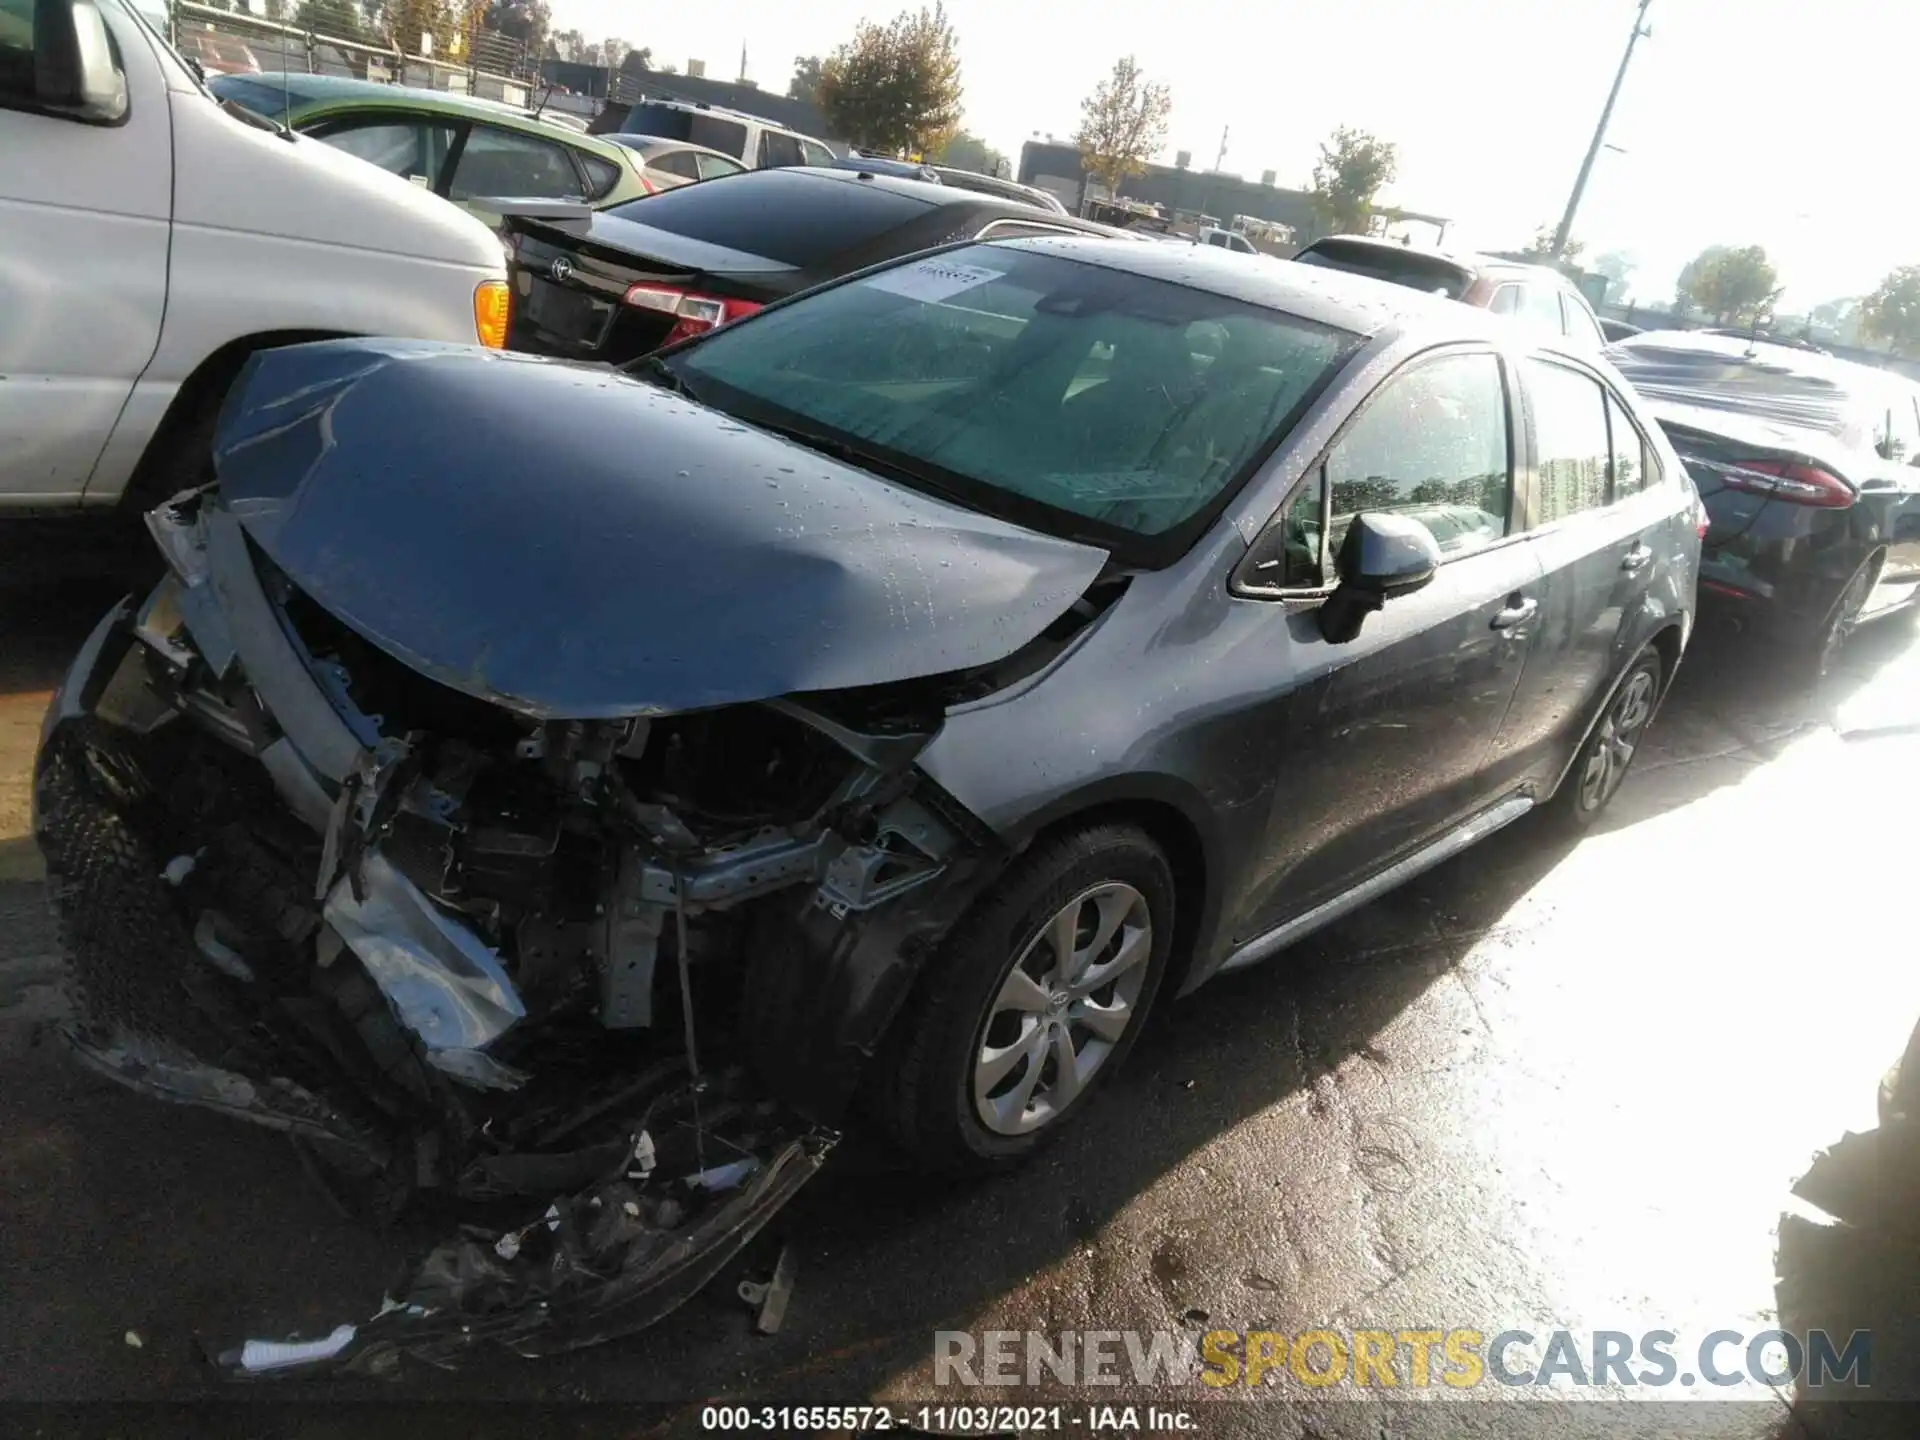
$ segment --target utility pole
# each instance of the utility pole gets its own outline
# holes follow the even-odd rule
[[[1596,157],[1603,144],[1606,131],[1638,40],[1652,33],[1643,23],[1652,0],[1639,0],[1639,8],[1631,35],[1612,86],[1600,116],[1592,141],[1581,166],[1572,192],[1554,237],[1551,254],[1556,260],[1564,251]]]
[[[1216,173],[1221,170],[1228,147],[1229,126],[1223,126],[1222,137],[1214,168]]]

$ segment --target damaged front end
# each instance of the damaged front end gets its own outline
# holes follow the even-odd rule
[[[402,1352],[441,1361],[480,1341],[543,1355],[648,1325],[711,1279],[823,1163],[850,1092],[933,946],[1005,862],[995,839],[915,768],[955,683],[878,685],[822,697],[769,697],[696,711],[571,720],[481,698],[401,661],[334,616],[268,556],[215,488],[181,496],[148,517],[169,572],[145,601],[123,601],[89,638],[50,711],[36,770],[35,822],[71,962],[76,1055],[127,1086],[286,1131],[356,1205],[389,1218],[424,1191],[491,1218],[439,1246],[376,1317],[309,1345],[253,1342],[222,1357],[241,1376],[376,1365]],[[1083,618],[1027,644],[1024,665]]]

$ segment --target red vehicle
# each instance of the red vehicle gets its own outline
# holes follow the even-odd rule
[[[1293,256],[1297,262],[1338,269],[1413,288],[1444,295],[1459,302],[1511,316],[1548,337],[1562,337],[1585,350],[1599,351],[1608,344],[1598,319],[1584,297],[1567,277],[1552,268],[1468,252],[1447,252],[1371,237],[1345,235],[1318,239]]]
[[[252,51],[237,38],[204,31],[182,31],[178,37],[179,48],[187,58],[198,61],[207,73],[260,73],[262,68]]]

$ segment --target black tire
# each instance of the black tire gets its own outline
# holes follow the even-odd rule
[[[1608,695],[1604,708],[1549,804],[1555,821],[1571,832],[1583,832],[1596,820],[1617,793],[1661,698],[1665,667],[1658,650],[1650,643],[1636,655]]]
[[[1877,552],[1865,560],[1838,593],[1825,614],[1804,637],[1801,661],[1808,682],[1817,683],[1831,673],[1853,632],[1861,612],[1875,589],[1885,552]]]
[[[881,1112],[896,1142],[924,1171],[952,1175],[981,1174],[1019,1163],[1066,1125],[1122,1064],[1144,1025],[1166,968],[1175,920],[1175,888],[1170,866],[1158,846],[1136,826],[1102,823],[1046,840],[1019,860],[948,936],[906,1015],[893,1062],[875,1077],[887,1091]],[[1041,1048],[1040,1084],[1026,1087],[1044,1100],[1053,1089],[1043,1077],[1058,1074],[1055,1041],[1033,1037],[1066,1031],[1066,1045],[1107,1043],[1085,1081],[1059,1110],[1019,1135],[990,1129],[980,1112],[995,1102],[974,1096],[975,1068],[992,1031],[1014,1012],[996,1008],[1018,963],[1030,974],[1053,954],[1047,930],[1079,898],[1092,896],[1074,911],[1089,917],[1083,932],[1094,937],[1106,902],[1132,906],[1128,891],[1143,905],[1149,930],[1143,938],[1131,924],[1140,907],[1129,909],[1110,943],[1091,958],[1088,975],[1104,970],[1099,960],[1129,946],[1146,950],[1138,991],[1124,1005],[1129,1017],[1115,1039],[1106,1043],[1074,1020],[1075,1007],[1119,1000],[1113,985],[1101,986],[1065,1007],[1032,1014],[1034,1030],[1022,1029],[1021,1049]],[[1017,1091],[1031,1060],[1022,1059],[1002,1084]],[[1019,1099],[1021,1115],[1043,1108]]]

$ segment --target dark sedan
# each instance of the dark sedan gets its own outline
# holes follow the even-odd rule
[[[287,1130],[390,1210],[418,1188],[491,1208],[491,1228],[461,1232],[372,1320],[299,1355],[344,1364],[405,1349],[439,1359],[489,1339],[537,1355],[647,1324],[707,1280],[809,1176],[847,1115],[870,1117],[936,1171],[1009,1166],[1072,1120],[1120,1067],[1157,1001],[1266,958],[1539,806],[1578,829],[1613,798],[1682,655],[1693,617],[1699,505],[1678,459],[1611,368],[1464,307],[1349,276],[1131,240],[1033,237],[947,247],[829,285],[623,372],[423,342],[351,339],[262,351],[238,380],[213,445],[218,482],[150,513],[171,573],[145,602],[123,601],[95,630],[51,706],[36,771],[36,828],[81,984],[73,1042],[91,1064],[132,1087]]]
[[[1915,606],[1920,586],[1920,387],[1898,375],[1804,350],[1735,336],[1696,332],[1647,332],[1612,348],[1611,359],[1644,396],[1693,475],[1711,518],[1702,557],[1702,588],[1781,631],[1820,672],[1829,666],[1854,625]]]
[[[961,238],[1065,232],[1110,233],[1090,224],[980,193],[862,170],[793,168],[753,171],[677,190],[566,222],[512,217],[514,309],[508,348],[546,355],[620,363],[751,313],[767,304],[863,268]]]

